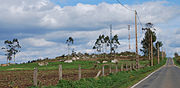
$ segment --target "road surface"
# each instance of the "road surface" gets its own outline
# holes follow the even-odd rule
[[[143,81],[136,86],[132,88],[180,88],[180,68],[179,68],[175,66],[174,65],[173,61],[172,59],[168,59],[165,66],[163,67],[159,70]]]

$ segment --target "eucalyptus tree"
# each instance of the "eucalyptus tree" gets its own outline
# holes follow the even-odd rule
[[[111,42],[112,46],[111,50],[115,53],[115,51],[118,47],[120,45],[118,37],[118,35],[116,35],[110,40],[109,36],[99,35],[98,39],[96,39],[95,46],[94,44],[93,49],[96,49],[98,53],[99,52],[103,52],[104,50],[104,55],[106,58],[105,54],[106,54],[107,47],[109,47]]]
[[[151,29],[155,30],[157,30],[153,28],[153,24],[151,23],[146,23],[145,27],[146,26],[147,27],[142,29],[142,30],[146,30],[145,36],[141,42],[142,46],[142,49],[139,50],[142,51],[144,54],[144,56],[149,56],[149,60],[150,59],[150,55],[151,47],[150,49],[151,45],[151,35],[152,37],[152,44],[155,42],[156,42],[157,36],[156,38],[156,33],[151,30]],[[153,47],[154,50],[156,48],[154,47],[156,46],[152,45]]]
[[[179,57],[178,53],[176,52],[175,51],[174,56],[175,58]]]
[[[96,49],[97,52],[101,52],[101,44],[99,39],[96,39],[95,46],[94,44],[93,49]]]
[[[103,35],[101,35],[99,39],[101,40],[102,50],[102,51],[105,55],[105,36]]]
[[[118,37],[118,35],[115,35],[112,39],[111,41],[112,45],[112,51],[113,51],[115,56],[116,56],[116,52],[115,52],[119,45],[120,45]]]
[[[108,49],[106,48],[110,46],[110,40],[109,36],[107,36],[104,38],[105,44],[105,51]]]
[[[104,38],[105,44],[105,52],[107,52],[107,47],[111,46],[110,45],[110,40],[109,36],[107,36]],[[106,59],[106,55],[105,53],[105,57]]]
[[[19,43],[18,39],[14,38],[12,41],[8,40],[4,41],[4,43],[6,46],[1,48],[4,50],[5,50],[6,54],[5,54],[7,57],[7,62],[8,64],[8,59],[9,61],[12,60],[12,56],[14,56],[14,64],[15,62],[15,55],[19,52],[21,51],[19,50],[21,47]]]
[[[163,45],[164,44],[160,41],[157,41],[155,44],[156,50],[155,55],[157,55],[157,50],[161,48]]]
[[[103,43],[103,39],[102,35],[98,35],[100,36],[96,39],[95,46],[94,44],[93,49],[96,49],[98,53],[99,52],[102,52],[103,50],[102,51],[103,46],[102,41]]]
[[[66,44],[68,45],[68,58],[69,60],[69,56],[70,44],[71,46],[74,42],[74,39],[71,37],[70,37],[66,40]]]

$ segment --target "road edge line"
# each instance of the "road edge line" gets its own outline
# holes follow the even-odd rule
[[[134,88],[135,87],[148,78],[156,72],[163,68],[164,67],[166,66],[164,65],[162,66],[153,72],[151,73],[143,79],[137,83],[135,84],[131,87],[129,88]]]

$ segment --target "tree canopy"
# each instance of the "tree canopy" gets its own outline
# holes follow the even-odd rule
[[[6,46],[1,48],[4,50],[5,50],[6,54],[5,54],[7,57],[7,62],[8,64],[8,60],[12,60],[12,56],[14,55],[14,63],[15,61],[15,55],[19,52],[21,51],[18,49],[22,47],[20,45],[18,39],[14,38],[16,39],[11,40],[13,41],[8,40],[4,41],[4,43]]]
[[[157,55],[157,46],[158,44],[160,48],[161,46],[162,48],[163,44],[161,41],[157,41],[157,39],[155,31],[151,31],[153,30],[157,30],[152,26],[155,26],[151,23],[146,23],[145,28],[141,29],[146,31],[145,34],[145,35],[142,41],[141,40],[142,47],[143,48],[139,50],[142,51],[144,55],[144,56],[148,56],[149,52],[150,53],[151,39],[151,34],[152,36],[153,51],[154,53],[152,54]],[[155,46],[154,44],[155,42]]]

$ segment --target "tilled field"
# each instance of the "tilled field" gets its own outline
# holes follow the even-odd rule
[[[33,71],[29,70],[27,71],[1,71],[0,74],[0,88],[15,88],[13,87],[21,88],[25,88],[31,86],[33,86]],[[59,78],[58,74],[58,70],[47,70],[45,71],[38,71],[38,85],[41,86],[45,86],[56,85],[58,82],[58,78]],[[63,70],[63,79],[70,80],[77,80],[78,78],[78,70],[73,70],[74,69],[70,70]],[[87,69],[83,69],[82,72],[82,78],[95,77],[98,71],[99,70]],[[108,73],[107,70],[106,73]]]

